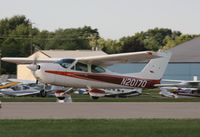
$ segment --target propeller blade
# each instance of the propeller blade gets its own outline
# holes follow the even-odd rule
[[[38,52],[36,52],[34,58],[33,64],[37,64],[37,63],[39,56]]]

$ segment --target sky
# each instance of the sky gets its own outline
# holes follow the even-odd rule
[[[163,28],[171,28],[169,29],[180,31],[185,34],[200,34],[200,0],[0,0],[0,19],[7,17],[11,17],[15,15],[25,15],[29,19],[30,19],[34,26],[41,30],[45,30],[54,31],[60,28],[73,28],[82,27],[86,25],[99,30],[100,36],[106,39],[118,39],[125,36],[129,36],[133,35],[138,32],[145,31],[156,27]]]

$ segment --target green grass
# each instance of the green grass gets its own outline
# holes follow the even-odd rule
[[[30,97],[26,96],[28,97],[0,97],[0,100],[3,102],[55,102],[56,100],[56,98],[50,97],[44,97],[46,98],[40,97]]]
[[[142,95],[133,97],[121,98],[100,98],[97,100],[95,100],[91,99],[89,95],[80,95],[72,94],[72,98],[74,102],[200,102],[200,98],[180,98],[176,99],[172,98],[163,97],[158,94],[159,90],[155,89],[151,89],[149,90],[144,90]],[[54,97],[44,97],[46,98],[40,97],[0,97],[0,100],[4,102],[55,102],[56,100],[56,98]]]
[[[194,120],[175,120],[153,119],[139,119],[117,120],[104,120],[106,119],[98,120],[81,120],[0,120],[0,136],[3,137],[200,137],[200,119]]]

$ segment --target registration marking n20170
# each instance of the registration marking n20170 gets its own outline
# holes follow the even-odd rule
[[[121,82],[121,85],[125,86],[138,87],[144,88],[147,84],[147,80],[136,79],[132,78],[123,78]]]

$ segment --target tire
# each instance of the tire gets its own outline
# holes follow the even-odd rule
[[[100,99],[98,98],[100,97],[92,96],[90,97],[94,100]]]
[[[40,93],[41,98],[42,97],[46,97],[47,96],[47,92],[46,94],[45,90],[41,90]]]

